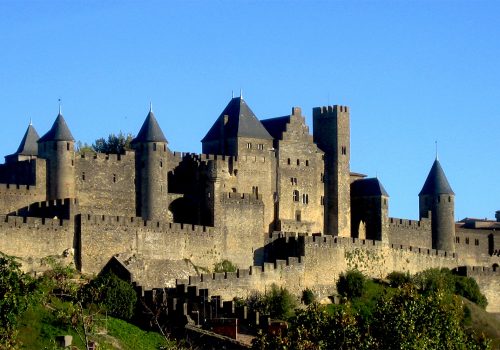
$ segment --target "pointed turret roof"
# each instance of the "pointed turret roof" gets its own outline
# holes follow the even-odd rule
[[[202,140],[202,142],[217,140],[224,138],[245,137],[263,139],[273,139],[273,138],[262,124],[257,118],[253,112],[243,99],[241,96],[232,98],[226,107],[206,135]],[[226,124],[224,116],[228,117]]]
[[[163,142],[168,143],[153,113],[151,107],[150,110],[136,138],[132,139],[132,143],[148,142]]]
[[[61,113],[59,113],[54,123],[49,131],[38,140],[38,142],[53,141],[75,141]]]
[[[369,196],[385,196],[389,197],[389,196],[382,184],[378,178],[364,178],[366,179],[361,179],[354,181],[351,185],[351,195],[356,197]]]
[[[17,155],[36,156],[38,155],[38,148],[37,141],[39,140],[39,136],[37,132],[31,123],[30,123],[17,150],[13,155]]]
[[[425,195],[448,194],[454,194],[443,170],[438,159],[436,158],[429,173],[422,189],[418,195]]]

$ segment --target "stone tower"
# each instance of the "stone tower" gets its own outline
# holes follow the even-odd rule
[[[151,108],[137,136],[132,142],[135,152],[136,175],[137,215],[141,217],[145,220],[166,220],[168,211],[168,168],[167,164],[169,153],[167,146],[167,141],[153,113]]]
[[[206,135],[202,140],[202,151],[206,154],[217,154],[233,156],[251,155],[261,155],[268,152],[268,150],[273,148],[273,138],[268,132],[241,96],[232,98],[228,104]]]
[[[74,139],[60,111],[57,118],[49,131],[38,140],[38,157],[46,159],[47,164],[46,167],[47,171],[46,174],[47,178],[46,182],[47,190],[47,200],[61,199],[66,198],[75,198],[75,177],[74,154]]]
[[[436,158],[423,187],[419,194],[419,204],[420,218],[427,217],[429,212],[431,213],[432,235],[432,248],[451,252],[455,252],[455,234],[454,211],[454,193],[451,188],[444,172],[437,158]]]
[[[351,218],[352,236],[356,238],[377,240],[385,242],[389,241],[388,232],[388,215],[389,195],[378,178],[367,178],[354,181],[351,185],[351,206],[352,204]],[[361,227],[365,228],[365,237],[362,236]]]
[[[314,141],[325,154],[325,172],[324,176],[325,196],[325,233],[340,236],[349,237],[351,232],[350,227],[350,127],[349,107],[335,105],[334,106],[318,107],[313,109],[313,135]]]

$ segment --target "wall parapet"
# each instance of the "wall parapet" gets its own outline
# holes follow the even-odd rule
[[[91,161],[94,160],[100,160],[116,162],[123,161],[134,161],[135,159],[135,152],[133,151],[128,151],[124,154],[120,154],[92,152],[83,152],[79,154],[79,158],[82,159]]]
[[[213,227],[199,225],[180,223],[176,223],[161,221],[145,220],[139,217],[110,216],[106,215],[82,214],[82,222],[84,222],[95,225],[112,226],[121,226],[133,228],[143,228],[158,231],[173,231],[204,234],[207,233],[211,233],[215,232]]]
[[[63,228],[67,228],[71,226],[71,220],[59,219],[46,218],[26,217],[7,215],[0,215],[0,227],[5,228],[20,228],[24,227],[31,228],[42,229],[46,228],[47,230],[52,229]]]
[[[402,227],[409,228],[417,230],[428,230],[431,226],[431,220],[428,218],[422,218],[419,220],[404,219],[400,218],[389,217],[388,224],[391,227]]]

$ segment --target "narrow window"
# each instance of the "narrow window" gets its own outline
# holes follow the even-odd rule
[[[306,166],[309,166],[309,160],[306,160],[305,163]]]
[[[264,149],[264,145],[262,144],[258,144],[258,148],[259,150],[263,150]]]
[[[320,204],[323,205],[324,205],[324,196],[321,196],[320,199]]]
[[[299,199],[300,195],[298,190],[294,190],[293,193],[293,201],[295,202],[299,202]]]
[[[437,197],[437,202],[440,203],[440,196]]]
[[[458,237],[456,237],[456,243],[460,243],[460,238]]]
[[[291,160],[289,157],[287,160],[287,164],[290,165],[291,164]]]
[[[70,148],[70,144],[71,143],[67,142],[67,149],[69,152]]]
[[[301,165],[300,164],[300,160],[298,158],[296,164],[297,162],[297,166]]]
[[[448,196],[448,202],[451,202],[451,196]]]
[[[479,246],[479,239],[475,239],[475,245],[478,246]]]
[[[116,183],[116,174],[113,174],[113,183]]]
[[[156,151],[157,149],[157,144],[155,143],[153,143],[153,151]]]
[[[469,238],[467,237],[465,241],[466,244],[469,244]]]
[[[164,144],[164,150],[166,153],[167,147],[166,149],[166,144]]]
[[[72,158],[71,162],[71,166],[74,166],[74,160]]]
[[[251,149],[252,148],[252,144],[251,143],[247,143],[247,149]]]
[[[163,162],[164,161],[160,160],[160,167],[163,167]]]
[[[82,172],[82,181],[85,181],[86,177],[85,176],[85,172]]]
[[[297,210],[295,214],[296,221],[299,222],[301,221],[301,211],[299,210]]]

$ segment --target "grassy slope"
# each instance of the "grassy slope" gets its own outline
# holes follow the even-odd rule
[[[465,303],[471,312],[471,326],[476,332],[480,332],[484,333],[487,337],[493,340],[492,345],[492,349],[500,349],[500,320],[496,316],[489,313],[484,310],[480,307],[468,300],[464,298],[463,299]]]
[[[19,336],[23,349],[58,349],[55,345],[55,337],[59,335],[73,335],[73,345],[80,349],[85,349],[83,343],[74,329],[60,324],[56,319],[53,311],[41,306],[36,306],[25,313],[21,321]],[[110,317],[108,317],[106,322],[102,321],[102,325],[101,330],[108,330],[99,332],[104,334],[91,335],[90,339],[95,341],[100,345],[100,349],[120,349],[124,350],[147,349],[158,349],[160,345],[167,345],[165,341],[161,335],[157,333],[144,331],[137,327],[122,320]]]

